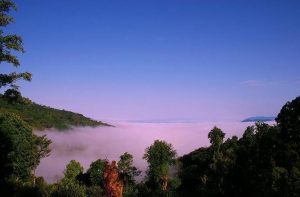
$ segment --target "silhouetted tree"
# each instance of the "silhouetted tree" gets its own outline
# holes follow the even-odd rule
[[[8,102],[9,103],[11,104],[20,102],[22,101],[22,97],[20,92],[16,89],[9,89],[7,90],[6,90],[3,96],[3,98],[5,98]]]
[[[291,143],[299,143],[300,139],[300,96],[291,101],[292,102],[287,102],[282,108],[276,119],[276,121],[281,130],[281,135],[287,140]]]

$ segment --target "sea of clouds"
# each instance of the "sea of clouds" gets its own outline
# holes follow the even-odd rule
[[[100,127],[92,128],[88,127],[76,128],[66,131],[59,131],[53,130],[39,131],[35,132],[39,135],[46,134],[48,138],[52,140],[51,147],[52,151],[49,157],[43,159],[38,167],[36,172],[38,176],[42,176],[50,183],[57,181],[63,176],[63,172],[67,163],[72,159],[79,161],[83,166],[85,170],[89,167],[90,163],[98,159],[118,160],[124,152],[128,152],[134,156],[134,163],[140,170],[145,171],[147,168],[147,164],[142,158],[146,148],[152,144],[157,139],[164,140],[173,145],[179,156],[186,154],[200,147],[204,147],[210,145],[207,136],[210,130],[215,126],[221,128],[226,134],[225,138],[231,137],[235,135],[241,137],[246,127],[255,123],[227,122],[195,123],[142,123],[124,122],[115,124],[115,127]],[[142,174],[140,178],[144,175]]]

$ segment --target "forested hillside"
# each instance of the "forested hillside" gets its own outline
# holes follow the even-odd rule
[[[182,182],[179,191],[188,196],[289,196],[300,196],[300,96],[294,100],[285,104],[276,118],[276,125],[270,125],[260,122],[247,128],[240,139],[235,136],[225,140],[225,133],[220,129],[215,127],[211,131],[208,136],[212,145],[208,147],[202,147],[180,158],[181,168],[179,175]]]
[[[11,103],[0,94],[0,113],[9,112],[16,114],[20,117],[26,122],[33,128],[37,130],[43,130],[49,128],[54,128],[60,130],[68,129],[73,126],[89,126],[93,127],[100,126],[111,126],[108,124],[104,123],[100,121],[93,120],[84,116],[81,114],[75,113],[68,111],[55,109],[50,107],[37,104],[33,102],[26,98],[22,98],[22,101],[15,102]]]

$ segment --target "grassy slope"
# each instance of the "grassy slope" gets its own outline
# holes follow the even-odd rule
[[[73,126],[89,126],[93,127],[100,126],[111,126],[111,125],[104,123],[100,121],[96,121],[86,117],[80,114],[71,112],[70,111],[60,110],[30,102],[27,102],[27,104],[22,103],[10,104],[4,99],[0,97],[0,113],[7,112],[12,112],[18,115],[25,121],[31,125],[34,129],[39,130],[43,130],[49,128],[53,128],[61,130],[67,129]]]

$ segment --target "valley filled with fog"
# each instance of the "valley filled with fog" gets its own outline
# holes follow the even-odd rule
[[[62,177],[65,166],[71,160],[77,160],[84,166],[85,170],[89,167],[90,163],[98,159],[119,160],[119,156],[126,152],[128,152],[134,156],[134,163],[138,168],[144,172],[147,168],[147,163],[142,158],[146,148],[152,144],[157,139],[164,140],[173,145],[179,157],[201,147],[209,145],[209,141],[207,137],[209,131],[215,126],[221,128],[226,134],[225,139],[234,135],[241,136],[247,126],[255,124],[250,122],[246,123],[236,122],[222,122],[200,123],[129,123],[125,122],[115,124],[115,127],[103,127],[89,128],[91,127],[76,128],[66,131],[58,131],[54,130],[38,131],[37,134],[41,135],[46,134],[48,138],[52,140],[51,147],[52,151],[50,156],[42,160],[37,170],[37,176],[43,176],[47,181],[52,182],[56,181]]]

